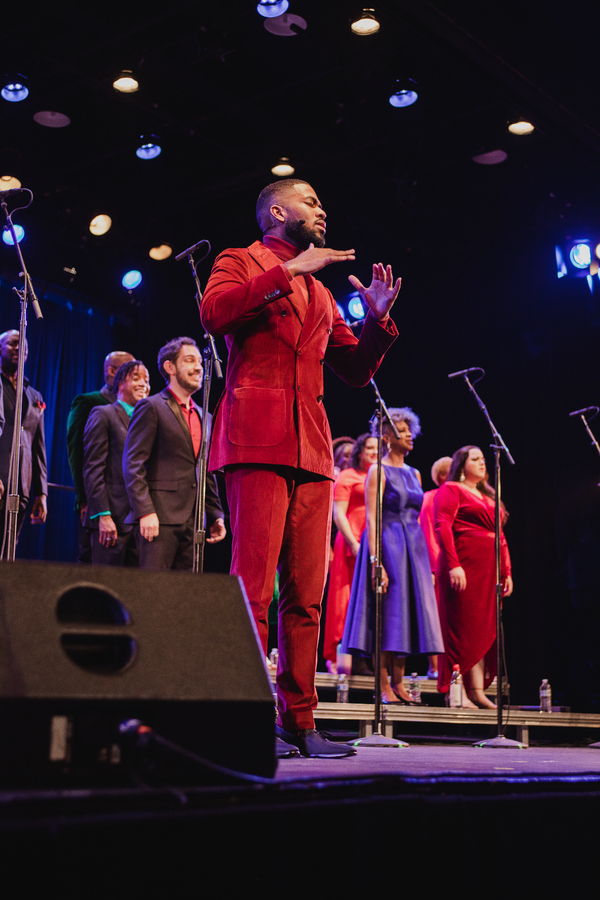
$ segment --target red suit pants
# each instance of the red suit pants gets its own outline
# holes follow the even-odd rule
[[[279,660],[277,673],[278,723],[287,730],[314,728],[313,711],[317,704],[315,678],[322,597],[325,585],[332,498],[332,481],[302,470],[281,466],[231,466],[226,468],[226,486],[233,536],[231,573],[242,577],[263,649],[267,653],[268,626],[267,615],[273,594],[276,569],[280,575],[280,593],[278,623]]]

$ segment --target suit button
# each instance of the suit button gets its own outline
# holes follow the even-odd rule
[[[281,317],[286,317],[287,315],[287,311],[285,310],[284,309],[281,313]]]
[[[324,397],[323,395],[319,395],[317,398],[317,401],[320,403],[322,403],[324,399]]]
[[[323,367],[325,361],[322,357],[322,359],[320,359],[320,363]]]
[[[329,334],[333,333],[332,332],[332,328],[329,328],[328,331]]]

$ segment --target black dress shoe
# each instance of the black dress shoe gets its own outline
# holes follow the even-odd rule
[[[334,743],[314,729],[310,729],[295,731],[287,731],[276,725],[276,735],[283,741],[298,748],[302,756],[310,758],[341,758],[356,755],[356,750],[345,745]]]
[[[285,742],[276,736],[275,741],[275,753],[277,759],[282,759],[295,757],[299,757],[300,753],[297,747]]]

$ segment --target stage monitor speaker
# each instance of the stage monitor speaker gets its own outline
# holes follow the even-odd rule
[[[169,741],[224,767],[270,778],[275,772],[273,695],[242,583],[234,576],[18,561],[0,563],[0,786],[68,786],[88,784],[131,784],[130,767],[122,752],[118,726],[125,720],[138,719]],[[225,779],[208,771],[196,778],[184,767],[173,765],[154,774],[171,783],[217,783]]]

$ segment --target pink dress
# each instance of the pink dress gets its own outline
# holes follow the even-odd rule
[[[325,622],[323,653],[324,659],[336,662],[337,646],[342,639],[356,559],[342,534],[339,530],[335,538],[333,560],[330,575]],[[351,467],[340,472],[334,487],[334,501],[348,501],[346,514],[353,535],[359,542],[366,523],[366,516],[364,491],[367,472],[358,471]]]
[[[440,659],[438,689],[442,692],[448,692],[453,664],[458,663],[463,676],[482,658],[485,662],[485,688],[491,683],[496,673],[495,548],[494,501],[486,496],[479,497],[457,482],[447,482],[436,489],[434,501],[435,531],[440,549],[437,565],[436,578],[439,588],[439,608],[445,652]],[[464,569],[467,583],[465,591],[455,591],[450,587],[449,570],[459,566]],[[503,533],[501,539],[501,578],[511,575],[509,551]],[[467,676],[464,687],[470,688]]]

